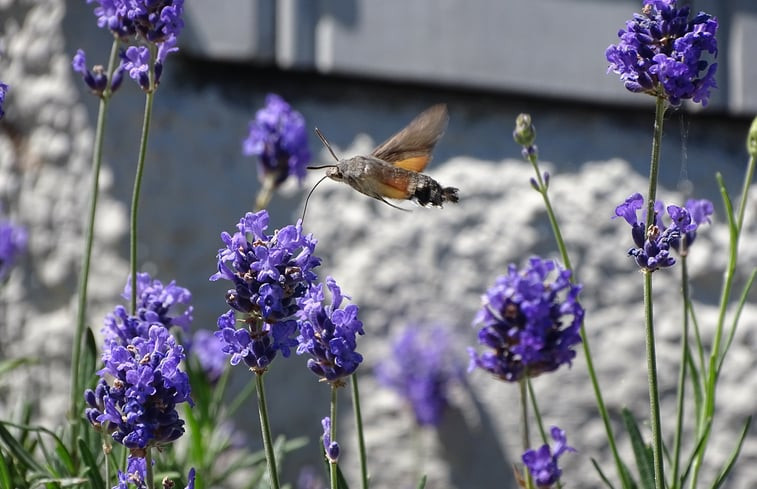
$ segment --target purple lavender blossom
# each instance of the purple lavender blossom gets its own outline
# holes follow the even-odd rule
[[[549,445],[545,444],[541,446],[538,450],[528,450],[522,456],[522,460],[528,469],[537,487],[542,488],[547,488],[551,487],[558,482],[562,472],[558,465],[558,459],[564,452],[575,452],[576,450],[568,445],[564,431],[553,425],[550,432],[551,436],[555,442],[554,449],[550,449]]]
[[[376,367],[376,376],[380,383],[396,391],[411,406],[417,423],[422,426],[438,426],[441,422],[445,409],[449,405],[448,390],[451,383],[460,377],[461,372],[455,361],[448,334],[441,328],[410,327],[393,343],[391,354]]]
[[[715,75],[718,64],[709,62],[703,54],[707,53],[714,59],[717,55],[717,41],[715,36],[718,26],[717,19],[701,11],[689,21],[690,8],[686,6],[677,9],[675,0],[645,0],[641,14],[634,14],[633,19],[626,22],[626,27],[618,32],[620,42],[607,48],[605,55],[610,65],[608,70],[619,74],[627,89],[633,92],[641,92],[664,97],[674,106],[679,105],[682,99],[691,99],[706,107],[711,89],[716,87]]]
[[[25,228],[15,225],[9,221],[5,220],[0,220],[0,281],[3,281],[7,276],[20,255],[26,250],[27,240],[27,233]]]
[[[265,181],[266,177],[270,175],[273,180],[273,186],[277,187],[291,175],[296,177],[301,184],[306,172],[306,167],[311,158],[307,139],[307,132],[304,117],[279,96],[275,94],[269,94],[266,98],[266,103],[265,107],[257,111],[255,119],[249,122],[249,135],[243,142],[242,152],[246,156],[258,156],[258,175],[261,182]]]
[[[135,80],[144,91],[153,90],[159,83],[167,53],[178,51],[177,39],[184,25],[182,20],[184,0],[87,0],[98,5],[94,11],[99,27],[106,27],[124,42],[147,42],[157,48],[157,55],[154,61],[154,77],[153,86],[150,85],[150,72],[152,60],[150,48],[142,44],[131,45],[120,53],[122,67],[129,71],[130,78]],[[114,77],[113,85],[122,80],[122,69]],[[92,88],[87,78],[81,70],[80,66],[73,68],[85,77],[85,81]]]
[[[118,470],[118,484],[112,489],[147,489],[146,477],[147,473],[146,468],[146,459],[143,457],[129,456],[127,460],[127,468],[125,472]],[[194,489],[195,485],[195,468],[190,468],[187,479],[188,483],[185,489]],[[165,484],[161,487],[172,487],[174,486]],[[173,483],[170,480],[168,482]]]
[[[191,352],[198,360],[200,367],[208,380],[212,384],[216,383],[224,372],[227,363],[226,354],[222,351],[223,345],[220,340],[213,332],[203,329],[199,329],[193,336],[191,344]]]
[[[122,63],[125,70],[128,71],[130,78],[137,82],[140,87],[144,90],[148,90],[150,87],[149,75],[150,67],[150,50],[145,46],[130,46],[121,54]]]
[[[78,49],[72,60],[72,66],[73,70],[81,75],[83,80],[94,95],[102,96],[108,86],[108,77],[103,66],[97,64],[90,70],[87,65],[85,51]],[[119,88],[123,79],[124,66],[122,62],[115,70],[110,85],[110,92],[113,93]]]
[[[4,107],[5,99],[8,89],[8,85],[2,82],[0,82],[0,118],[1,120],[4,115]]]
[[[337,382],[353,373],[364,359],[356,350],[356,334],[364,334],[362,322],[358,318],[358,306],[351,303],[340,309],[343,299],[349,297],[342,294],[341,289],[330,275],[326,280],[326,286],[332,295],[331,304],[325,305],[323,284],[313,285],[300,301],[301,309],[297,312],[300,334],[297,339],[298,343],[297,354],[308,353],[311,357],[307,363],[307,368],[327,382]]]
[[[188,312],[175,316],[169,315],[170,308],[177,304],[187,304],[189,293],[172,282],[164,287],[160,282],[151,280],[148,274],[140,274],[138,278],[138,315],[129,315],[121,305],[106,317],[104,329],[103,369],[97,372],[101,379],[96,388],[85,392],[85,399],[89,407],[86,411],[86,417],[94,427],[111,435],[114,440],[133,450],[171,443],[184,433],[184,421],[179,418],[176,405],[182,402],[192,403],[188,376],[178,367],[185,357],[183,348],[169,332],[168,327],[188,320]]]
[[[304,466],[299,473],[296,485],[296,489],[327,489],[327,486],[323,478],[312,466]]]
[[[191,293],[188,289],[178,286],[174,280],[164,286],[159,280],[153,280],[148,273],[137,273],[137,315],[144,321],[152,323],[160,323],[169,329],[173,326],[177,326],[187,333],[192,319],[193,306],[189,303],[192,298]],[[128,301],[131,297],[131,276],[129,278],[123,292],[122,297]],[[185,306],[181,312],[173,310],[180,306]],[[178,314],[168,314],[174,312]]]
[[[237,225],[238,231],[233,236],[225,232],[220,235],[226,246],[218,251],[218,272],[210,277],[211,282],[222,278],[231,281],[235,287],[226,293],[226,302],[233,309],[219,317],[216,335],[224,344],[223,351],[231,356],[231,364],[236,366],[242,359],[251,368],[264,371],[279,350],[286,357],[297,343],[294,337],[297,330],[297,323],[293,317],[298,308],[297,301],[306,294],[316,277],[313,269],[320,264],[320,259],[314,255],[316,241],[310,234],[303,235],[301,222],[284,227],[270,235],[266,233],[269,220],[268,212],[264,210],[255,213],[247,213]],[[237,321],[244,326],[240,329],[236,328]],[[241,316],[236,318],[235,311]]]
[[[118,473],[118,483],[113,489],[147,489],[146,478],[147,473],[146,466],[146,460],[144,457],[130,456],[127,459],[127,469],[123,472],[119,470]]]
[[[554,261],[532,257],[524,271],[518,271],[514,264],[510,265],[506,274],[497,278],[495,284],[483,297],[483,306],[474,319],[474,325],[482,325],[478,335],[479,343],[494,350],[479,354],[469,347],[470,362],[469,370],[478,367],[505,381],[515,382],[525,377],[534,377],[546,372],[554,371],[562,364],[570,364],[576,354],[573,347],[581,341],[579,331],[585,312],[576,299],[582,286],[570,283],[571,272],[560,268]],[[557,276],[551,281],[546,280],[555,271]]]
[[[145,41],[153,43],[161,43],[172,37],[178,37],[183,27],[183,0],[86,0],[97,5],[94,11],[99,28],[105,27],[124,40],[137,35]]]
[[[684,208],[670,204],[666,209],[661,201],[655,202],[655,225],[647,227],[645,223],[645,211],[639,221],[638,212],[644,205],[644,199],[638,192],[629,197],[622,203],[616,207],[613,218],[622,217],[632,226],[632,236],[636,247],[629,249],[628,254],[634,258],[638,266],[644,270],[651,271],[670,267],[675,264],[675,259],[670,252],[671,248],[682,254],[686,253],[696,237],[696,232],[700,224],[710,223],[709,217],[713,212],[714,207],[710,201],[704,199],[687,201]],[[662,217],[665,209],[672,220],[671,226],[665,226]]]
[[[336,463],[338,460],[340,448],[337,442],[331,440],[331,422],[330,417],[324,417],[321,422],[323,430],[322,440],[326,457],[332,463]]]

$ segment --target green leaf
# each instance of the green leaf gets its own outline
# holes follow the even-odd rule
[[[20,358],[14,358],[6,359],[0,362],[0,377],[7,373],[12,371],[22,366],[28,365],[32,365],[40,362],[29,357],[22,357]]]
[[[600,477],[607,487],[611,489],[615,489],[613,485],[604,473],[594,458],[591,458],[592,465],[593,465],[595,469],[598,473]]]
[[[91,451],[85,440],[79,437],[78,441],[79,449],[82,460],[87,468],[84,474],[89,476],[90,485],[91,489],[100,489],[105,487],[105,484],[100,473],[100,466],[97,462],[96,458]],[[106,459],[104,463],[108,462]]]
[[[640,478],[640,483],[644,489],[655,489],[653,453],[650,446],[644,443],[644,442],[635,419],[630,411],[626,407],[622,411],[623,420],[629,434]]]
[[[46,473],[44,467],[35,460],[32,453],[27,450],[7,429],[6,426],[10,424],[0,420],[0,438],[7,448],[8,452],[21,463],[24,470],[28,470],[39,473]]]
[[[338,464],[336,465],[337,477],[337,488],[340,489],[349,489],[348,483],[347,482]]]
[[[733,321],[724,347],[718,363],[718,375],[722,368],[726,355],[731,345],[737,329],[739,320],[744,307],[748,299],[748,296],[751,289],[757,276],[757,268],[751,273],[738,302]]]
[[[79,385],[85,387],[94,387],[97,382],[96,367],[100,360],[98,352],[97,341],[90,327],[85,329],[85,341],[83,353],[81,361],[81,369],[78,373],[80,382]]]
[[[711,426],[711,418],[704,426],[696,445],[688,460],[682,473],[680,477],[681,484],[687,480],[688,475],[692,468],[695,460],[703,449],[708,438]]]
[[[11,472],[6,462],[6,458],[4,453],[0,450],[0,489],[11,489],[13,486],[11,480]]]
[[[752,418],[750,415],[747,420],[741,434],[735,447],[717,478],[713,484],[711,489],[717,489],[724,483],[733,467],[739,455],[751,423]]]
[[[428,477],[424,474],[416,487],[416,489],[424,489],[426,484],[427,478]]]
[[[54,478],[42,478],[37,480],[37,484],[52,485],[53,488],[64,487],[74,487],[79,486],[88,482],[86,478],[78,477],[58,477]]]
[[[58,460],[69,474],[74,474],[76,471],[74,462],[70,452],[63,442],[55,435],[55,450]]]

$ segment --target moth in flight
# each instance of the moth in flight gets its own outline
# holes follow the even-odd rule
[[[421,173],[431,160],[434,146],[442,136],[447,126],[448,118],[446,105],[440,104],[431,107],[420,114],[399,132],[377,147],[367,156],[360,155],[340,160],[335,154],[330,145],[321,132],[316,128],[317,134],[337,162],[333,165],[312,166],[308,169],[326,169],[326,173],[321,181],[327,177],[337,181],[346,183],[359,192],[402,210],[406,210],[387,201],[386,198],[402,200],[412,200],[423,206],[441,207],[446,202],[458,203],[458,189],[453,187],[444,187],[427,175]]]

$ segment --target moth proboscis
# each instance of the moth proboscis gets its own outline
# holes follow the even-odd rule
[[[444,187],[435,180],[422,172],[431,160],[433,148],[442,136],[447,126],[448,116],[446,105],[439,104],[431,107],[420,114],[403,129],[375,148],[370,155],[360,155],[345,159],[339,159],[322,133],[316,128],[316,133],[337,162],[333,165],[309,166],[308,169],[326,169],[326,174],[311,190],[327,177],[337,181],[346,183],[359,192],[374,198],[402,211],[408,211],[389,202],[385,199],[412,200],[423,206],[441,207],[446,202],[458,202],[458,189],[453,187]]]

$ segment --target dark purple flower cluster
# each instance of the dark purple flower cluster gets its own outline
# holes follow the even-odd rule
[[[321,422],[323,430],[322,439],[326,457],[332,463],[336,463],[338,460],[340,448],[336,441],[331,440],[331,422],[330,417],[324,417]]]
[[[633,19],[626,22],[626,28],[618,32],[620,43],[608,47],[605,54],[610,65],[608,70],[619,74],[627,90],[665,96],[672,105],[678,105],[684,98],[707,105],[710,89],[716,87],[715,75],[718,64],[706,61],[704,54],[708,53],[713,58],[717,56],[717,41],[715,36],[718,26],[717,19],[701,11],[689,21],[689,6],[676,8],[676,0],[645,0],[641,14],[634,14]]]
[[[112,489],[147,489],[146,478],[147,473],[146,466],[146,459],[143,457],[129,456],[127,459],[127,467],[125,471],[118,470],[118,484]]]
[[[461,373],[454,359],[448,334],[441,327],[433,328],[410,327],[394,342],[390,355],[376,367],[376,376],[380,383],[394,390],[407,401],[412,408],[417,423],[422,426],[439,426],[445,410],[449,403],[448,390],[451,382],[459,378]]]
[[[514,382],[526,377],[534,377],[546,372],[554,371],[562,364],[570,364],[576,354],[573,347],[582,341],[579,332],[585,311],[576,299],[582,286],[570,283],[571,272],[560,268],[554,261],[532,257],[527,267],[521,273],[513,263],[505,275],[499,277],[483,297],[483,306],[474,319],[474,325],[482,325],[478,335],[479,343],[493,349],[479,355],[469,347],[470,363],[469,370],[478,367],[491,373],[502,380]],[[547,281],[552,272],[557,272],[553,281]]]
[[[258,156],[258,175],[262,182],[269,175],[274,179],[273,186],[278,186],[290,175],[295,176],[301,183],[305,175],[307,165],[311,158],[308,143],[307,131],[304,117],[279,96],[275,94],[269,94],[266,98],[266,103],[265,107],[257,111],[255,119],[249,122],[249,135],[243,142],[243,147],[242,151],[245,156]]]
[[[105,338],[102,358],[106,366],[97,373],[101,378],[95,390],[85,391],[85,399],[89,407],[85,414],[93,426],[111,435],[114,440],[133,450],[170,443],[183,434],[184,421],[179,418],[176,408],[178,403],[187,402],[192,405],[188,376],[178,367],[185,357],[183,348],[169,332],[168,327],[177,323],[176,317],[186,319],[187,315],[170,316],[168,309],[176,304],[186,304],[189,295],[186,290],[172,283],[165,287],[159,281],[152,281],[147,274],[140,274],[139,279],[138,315],[129,315],[122,306],[117,306],[113,313],[106,317],[103,333]]]
[[[326,280],[326,285],[332,296],[330,305],[325,305],[323,284],[313,285],[300,302],[301,309],[297,312],[299,323],[299,330],[297,354],[307,353],[312,356],[307,363],[307,367],[316,375],[329,382],[337,382],[353,373],[364,359],[356,350],[356,334],[364,335],[363,324],[358,318],[358,306],[350,303],[340,310],[343,299],[349,297],[342,294],[341,289],[330,275]]]
[[[179,286],[173,281],[164,286],[159,280],[154,280],[146,273],[137,273],[137,315],[141,320],[153,323],[159,322],[167,328],[174,326],[180,327],[184,332],[188,332],[192,317],[193,308],[190,303],[192,297],[189,290]],[[122,295],[128,301],[131,297],[131,279],[129,279]],[[180,305],[187,306],[181,311],[173,311]],[[174,312],[177,314],[168,314]]]
[[[551,450],[547,444],[542,445],[538,450],[528,450],[522,456],[522,460],[528,469],[537,487],[542,488],[546,488],[551,487],[558,482],[562,472],[558,465],[558,459],[564,452],[575,452],[575,449],[567,445],[565,432],[554,425],[550,431],[551,436],[555,442],[554,449]]]
[[[0,118],[1,120],[4,115],[4,109],[3,107],[5,102],[5,98],[8,90],[8,85],[2,82],[0,82]]]
[[[103,66],[97,64],[90,70],[87,65],[85,51],[78,49],[72,61],[72,66],[75,72],[80,73],[85,83],[95,95],[102,96],[108,86],[108,77]],[[121,85],[123,79],[124,67],[121,63],[114,72],[109,88],[111,93],[115,92]]]
[[[223,345],[220,339],[212,332],[204,329],[200,329],[193,335],[190,354],[196,357],[205,376],[210,383],[216,383],[224,372],[227,363],[226,354],[222,351]]]
[[[5,279],[18,258],[22,254],[26,248],[27,242],[27,233],[25,228],[15,225],[9,221],[5,220],[0,220],[0,281]]]
[[[146,489],[147,485],[146,478],[147,474],[146,465],[146,459],[142,457],[129,456],[127,460],[127,469],[123,472],[118,470],[118,484],[112,489]],[[188,483],[185,489],[194,489],[195,485],[195,469],[191,468],[188,474]],[[173,487],[173,485],[167,485],[164,483],[163,487]],[[172,481],[168,480],[166,481],[172,484]]]
[[[94,13],[97,18],[98,27],[107,28],[120,38],[127,39],[138,36],[143,40],[152,43],[160,43],[179,35],[184,25],[182,18],[184,0],[87,0],[87,3],[97,3]]]
[[[658,200],[655,204],[655,224],[647,227],[645,223],[647,217],[642,212],[642,219],[638,220],[638,212],[644,205],[644,199],[638,192],[629,197],[621,204],[617,206],[613,218],[622,217],[632,226],[632,236],[636,247],[629,249],[628,254],[633,257],[640,268],[650,271],[669,267],[675,264],[675,259],[670,252],[672,248],[682,254],[686,254],[690,245],[694,242],[699,225],[711,222],[709,217],[713,212],[713,204],[706,199],[696,200],[691,199],[687,201],[684,207],[670,205],[665,209],[664,204]],[[666,209],[672,221],[670,226],[665,226],[661,219]]]
[[[120,53],[120,64],[115,71],[110,87],[111,93],[120,86],[124,70],[147,92],[158,85],[166,57],[169,53],[178,51],[177,39],[184,25],[182,18],[184,0],[88,0],[88,3],[96,3],[95,13],[99,27],[108,29],[125,43],[139,42],[139,45],[130,45]],[[72,64],[75,71],[80,73],[88,87],[96,94],[102,96],[107,85],[107,75],[101,66],[95,66],[91,72],[87,68],[85,56],[83,50],[78,50]],[[154,60],[154,83],[151,88],[149,73]],[[142,44],[146,42],[156,49],[153,61],[151,47]]]
[[[223,279],[231,281],[234,287],[226,293],[226,302],[233,309],[219,317],[217,335],[224,344],[223,351],[231,356],[231,365],[237,365],[241,359],[252,369],[264,370],[279,350],[285,356],[289,356],[289,349],[297,344],[294,336],[297,330],[297,322],[293,317],[298,308],[297,301],[306,294],[316,277],[313,269],[320,264],[320,258],[314,255],[316,240],[309,234],[303,235],[301,221],[294,225],[289,225],[269,235],[265,232],[270,218],[266,210],[255,213],[247,213],[237,225],[238,231],[233,236],[223,231],[221,238],[227,246],[218,251],[218,272],[209,278],[213,281]],[[236,330],[237,321],[245,326]],[[242,315],[237,320],[235,311]]]

